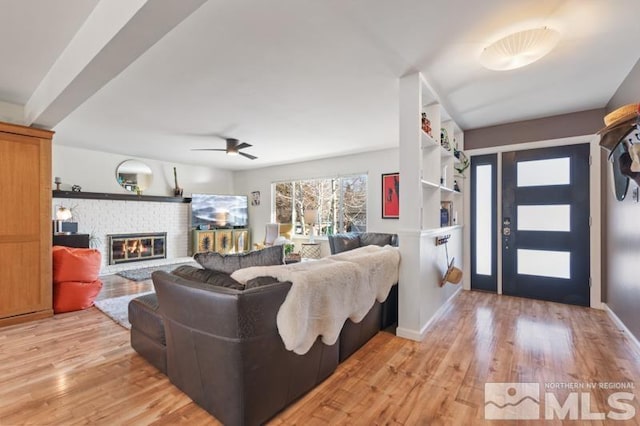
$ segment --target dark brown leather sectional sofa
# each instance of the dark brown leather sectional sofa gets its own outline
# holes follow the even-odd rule
[[[397,284],[392,290],[390,297],[383,303],[376,302],[362,321],[356,324],[347,319],[337,342],[330,346],[322,343],[319,337],[308,353],[302,355],[286,350],[277,329],[276,316],[291,286],[289,282],[274,282],[244,290],[221,287],[183,278],[174,274],[158,271],[152,275],[156,293],[133,299],[129,306],[129,317],[131,324],[131,345],[140,354],[169,377],[170,381],[216,418],[227,425],[255,425],[263,423],[331,375],[340,363],[356,351],[380,330],[397,321]]]

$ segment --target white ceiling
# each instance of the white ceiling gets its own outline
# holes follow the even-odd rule
[[[398,77],[418,69],[424,73],[454,120],[464,129],[604,107],[640,56],[640,25],[636,24],[640,8],[638,0],[498,0],[468,1],[380,0],[296,0],[250,1],[208,0],[54,127],[56,143],[129,155],[237,170],[398,146]],[[63,47],[96,2],[64,0],[1,0],[0,35],[4,39],[28,39],[24,45],[0,46],[2,57],[17,57],[8,71],[0,67],[0,100],[24,104]],[[481,67],[476,58],[485,45],[511,31],[543,25],[553,26],[563,34],[560,43],[550,55],[526,68],[504,72],[489,71]],[[237,138],[254,146],[245,151],[260,158],[254,161],[217,152],[191,152],[191,148],[224,148],[224,141],[214,135]],[[40,34],[23,34],[30,15],[44,15]]]
[[[18,104],[25,104],[42,79],[98,2],[98,0],[0,0],[0,58],[3,58],[0,67],[0,101]]]

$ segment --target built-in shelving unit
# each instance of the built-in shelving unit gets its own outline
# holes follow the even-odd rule
[[[463,150],[464,136],[462,130],[450,117],[439,101],[437,96],[421,74],[417,73],[401,78],[400,123],[401,123],[400,136],[401,158],[400,163],[402,187],[406,187],[408,181],[420,182],[419,188],[406,194],[406,198],[401,199],[401,228],[416,230],[433,230],[442,226],[463,225],[462,194],[464,183],[457,175],[456,166],[460,161],[454,154],[454,149]],[[442,201],[451,202],[452,217],[450,223],[442,224],[440,213]],[[431,135],[424,131],[422,125],[423,115],[430,121]],[[454,189],[456,182],[460,192]],[[443,142],[444,137],[449,142]]]
[[[465,181],[455,168],[460,162],[454,153],[455,149],[462,151],[464,143],[464,132],[453,120],[442,105],[438,96],[420,73],[413,73],[400,78],[399,109],[399,142],[400,202],[399,235],[401,258],[400,271],[398,336],[416,340],[422,340],[429,321],[446,301],[462,286],[446,284],[440,288],[440,281],[448,265],[447,255],[454,258],[456,267],[462,267],[462,239],[464,219],[463,198]],[[450,221],[441,223],[441,211],[442,207],[448,208]],[[446,246],[434,244],[436,240],[444,234],[449,236]],[[442,138],[445,133],[449,143],[443,143]]]

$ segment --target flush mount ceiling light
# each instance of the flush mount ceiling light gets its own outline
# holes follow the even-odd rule
[[[507,36],[493,43],[484,49],[480,56],[480,63],[485,67],[492,70],[503,71],[519,68],[530,64],[540,59],[549,53],[558,43],[560,36],[559,32],[548,27],[544,27],[517,32]]]

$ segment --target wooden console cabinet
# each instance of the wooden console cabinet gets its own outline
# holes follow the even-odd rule
[[[223,254],[234,253],[242,253],[249,250],[249,231],[246,227],[239,229],[196,230],[193,231],[193,254],[202,252],[213,251]]]
[[[12,324],[45,317],[52,315],[52,269],[51,246],[52,242],[51,223],[51,141],[53,132],[0,122],[0,197],[2,204],[0,211],[0,326]]]

